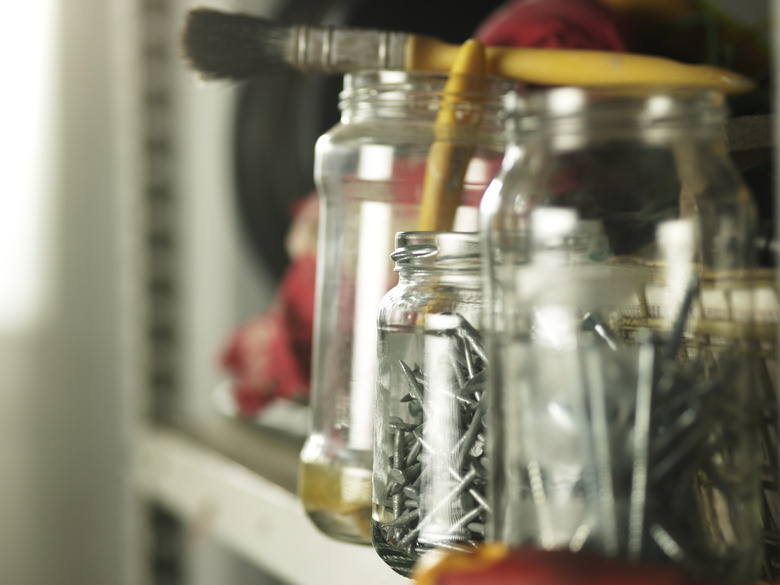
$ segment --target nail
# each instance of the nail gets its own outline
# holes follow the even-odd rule
[[[671,450],[674,451],[673,455],[681,456],[685,453],[680,453],[682,445],[687,443],[690,436],[696,433],[696,429],[692,428],[699,423],[699,414],[695,408],[687,408],[669,425],[662,431],[657,433],[653,441],[653,452],[656,457]],[[653,467],[653,472],[657,473],[661,464],[656,462]]]
[[[481,515],[484,511],[481,507],[477,507],[466,513],[453,524],[450,530],[450,534],[455,534],[459,532],[463,529],[468,527],[469,524]]]
[[[413,529],[408,533],[404,537],[398,541],[397,546],[400,549],[405,549],[411,545],[417,538],[419,536],[420,530],[419,526]]]
[[[684,390],[680,393],[676,393],[667,400],[664,400],[663,409],[673,411],[686,406],[694,401],[702,398],[720,389],[723,384],[723,380],[719,377],[714,377],[705,379],[694,385],[688,390]]]
[[[434,450],[428,443],[423,440],[422,435],[422,431],[419,429],[415,429],[413,433],[417,439],[420,444],[422,448],[424,448],[426,452],[430,453],[435,454]]]
[[[699,281],[698,277],[694,275],[686,290],[681,306],[673,324],[672,330],[664,352],[664,358],[668,360],[672,360],[676,357],[690,310],[695,296],[699,289]]]
[[[463,337],[471,346],[473,350],[486,365],[488,362],[487,356],[485,352],[481,335],[478,330],[473,327],[466,319],[460,316],[460,327],[461,325],[460,333]]]
[[[393,465],[398,468],[403,460],[404,431],[396,426],[394,424],[391,419],[390,425],[393,430]]]
[[[648,455],[652,394],[654,377],[655,349],[649,331],[642,329],[636,333],[639,343],[638,368],[634,427],[633,464],[629,505],[628,554],[630,560],[639,560],[641,554],[643,541],[645,505],[647,495]]]
[[[402,483],[392,480],[391,479],[391,484],[388,489],[388,496],[394,497],[402,493],[403,487],[404,487]],[[391,472],[392,474],[392,469]]]
[[[389,419],[389,425],[391,429],[397,430],[405,432],[413,431],[418,425],[412,423],[408,423],[404,421],[399,417],[391,416]]]
[[[466,395],[474,393],[480,393],[484,391],[487,381],[487,370],[482,370],[466,381],[464,385],[460,387],[458,393],[461,395]]]
[[[671,535],[659,524],[655,523],[650,526],[649,531],[650,536],[658,546],[669,558],[678,563],[684,560],[685,556],[684,551]]]
[[[466,432],[463,436],[464,438],[463,443],[460,447],[457,459],[457,466],[459,469],[463,467],[471,449],[481,428],[483,414],[484,408],[479,408],[475,411],[471,422]]]
[[[462,345],[462,352],[465,362],[468,377],[472,379],[475,374],[475,367],[472,358],[471,352],[468,346],[465,342],[460,345]]]
[[[594,312],[587,312],[582,320],[582,328],[586,331],[594,331],[608,345],[611,350],[616,351],[619,345],[618,339],[608,326],[603,321],[600,315]]]
[[[450,363],[452,367],[452,371],[454,372],[457,382],[459,388],[466,384],[467,379],[463,372],[457,359],[454,355],[450,355]]]
[[[472,482],[476,476],[476,472],[473,468],[454,486],[445,495],[428,513],[425,519],[421,520],[421,524],[425,523],[438,511],[443,507],[450,504],[454,498],[463,492]]]
[[[409,451],[407,455],[404,463],[408,466],[412,465],[413,463],[418,457],[422,449],[422,444],[420,440],[416,440]],[[410,435],[416,438],[418,436],[414,433],[410,433]]]
[[[405,527],[415,520],[419,518],[420,513],[419,509],[415,509],[405,513],[392,521],[386,524],[386,526],[397,527]]]
[[[410,393],[415,400],[417,401],[424,412],[425,408],[423,400],[423,388],[412,369],[402,361],[399,360],[400,365],[406,378],[410,388]]]
[[[422,462],[417,462],[403,470],[403,474],[406,483],[412,482],[420,476],[422,466]]]
[[[402,486],[405,482],[404,470],[398,468],[394,468],[389,471],[388,477],[394,482]]]
[[[404,488],[403,492],[406,497],[412,500],[417,500],[419,496],[419,495],[418,491],[408,486]]]

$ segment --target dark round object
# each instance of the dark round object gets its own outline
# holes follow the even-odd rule
[[[234,172],[239,222],[257,262],[278,280],[289,262],[283,240],[290,224],[295,203],[314,190],[313,170],[315,141],[339,120],[338,94],[342,86],[342,76],[303,74],[291,70],[243,84],[238,93],[234,124]],[[289,0],[274,19],[278,22],[335,25],[405,31],[433,36],[452,43],[461,43],[472,35],[482,20],[503,2],[499,0],[473,0],[454,4],[449,0],[395,0],[391,3],[372,0],[339,0],[324,2]]]

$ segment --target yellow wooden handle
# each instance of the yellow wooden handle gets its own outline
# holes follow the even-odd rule
[[[473,39],[463,44],[454,56],[434,128],[435,140],[430,149],[424,178],[418,227],[419,231],[448,231],[452,229],[457,208],[460,201],[464,178],[474,150],[474,146],[453,143],[451,139],[454,126],[475,125],[479,122],[478,109],[474,108],[468,117],[459,115],[464,113],[458,107],[465,94],[479,94],[485,91],[485,53],[483,43]]]
[[[542,85],[617,86],[624,85],[678,85],[692,87],[712,88],[730,94],[744,93],[755,89],[755,83],[747,77],[732,71],[708,65],[689,65],[665,58],[627,53],[587,50],[501,47],[486,47],[486,72],[491,75]],[[458,56],[458,47],[429,37],[409,36],[406,49],[407,68],[412,70],[447,71]]]

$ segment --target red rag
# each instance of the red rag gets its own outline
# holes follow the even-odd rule
[[[639,585],[714,585],[688,577],[678,568],[671,566],[642,565],[582,552],[578,553],[567,551],[549,551],[527,548],[511,549],[503,558],[481,565],[479,561],[474,562],[472,567],[465,565],[447,567],[446,559],[433,579],[422,577],[418,583],[428,585]]]
[[[487,45],[545,48],[587,49],[626,52],[630,35],[628,22],[620,15],[595,0],[514,0],[503,5],[491,14],[478,28],[474,36]]]

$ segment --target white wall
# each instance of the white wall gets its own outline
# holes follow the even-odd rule
[[[0,189],[0,214],[17,214],[12,198],[40,197],[39,219],[51,212],[48,225],[30,241],[17,240],[19,255],[30,245],[40,244],[44,269],[36,282],[43,296],[28,318],[0,332],[0,582],[12,585],[89,585],[122,584],[127,557],[123,548],[126,454],[122,444],[123,416],[119,407],[119,284],[117,204],[113,181],[112,130],[110,68],[109,2],[60,2],[28,0],[18,10],[10,7],[5,21],[10,30],[21,31],[20,42],[5,53],[8,61],[25,63],[37,39],[28,36],[46,14],[45,5],[61,5],[50,32],[59,30],[50,58],[55,66],[49,74],[50,87],[41,93],[24,95],[35,88],[14,75],[4,75],[1,95],[24,97],[16,103],[11,115],[25,122],[15,136],[4,132],[3,143],[21,144],[38,119],[47,119],[36,153],[4,152],[2,178],[22,171],[41,180],[31,193]],[[38,269],[35,260],[17,266],[8,260],[0,269],[11,280],[28,278]],[[44,155],[51,148],[51,160]]]
[[[0,188],[0,249],[0,282],[19,298],[39,299],[26,314],[0,293],[0,316],[6,315],[6,326],[0,321],[0,583],[11,585],[140,585],[144,576],[143,524],[131,485],[132,440],[140,397],[126,394],[139,391],[143,350],[136,347],[142,325],[137,296],[143,288],[133,263],[138,257],[139,198],[143,197],[139,113],[142,48],[138,44],[138,0],[27,0],[17,12],[5,13],[19,32],[4,49],[21,74],[4,76],[0,105],[4,134],[0,140],[3,176],[24,166],[23,147],[38,125],[42,130],[29,162],[30,192]],[[210,392],[221,375],[216,358],[220,345],[239,322],[268,304],[272,290],[250,261],[234,221],[229,160],[233,89],[199,87],[183,66],[171,73],[181,115],[176,119],[182,230],[184,387],[181,411],[211,417]],[[193,579],[198,582],[259,582],[252,570],[204,541],[193,541]],[[34,66],[25,59],[31,51],[25,22],[38,23],[47,4],[58,9],[48,25],[50,70],[40,73],[40,91],[20,75]],[[41,271],[23,255],[26,240],[8,236],[26,212],[50,221],[31,241],[41,250]],[[12,203],[35,197],[44,207],[33,209]],[[41,291],[9,286],[29,281]],[[7,121],[17,121],[18,134],[9,135]],[[225,7],[246,8],[250,6],[224,2]],[[182,13],[188,2],[174,0]],[[170,30],[172,44],[178,30]]]

